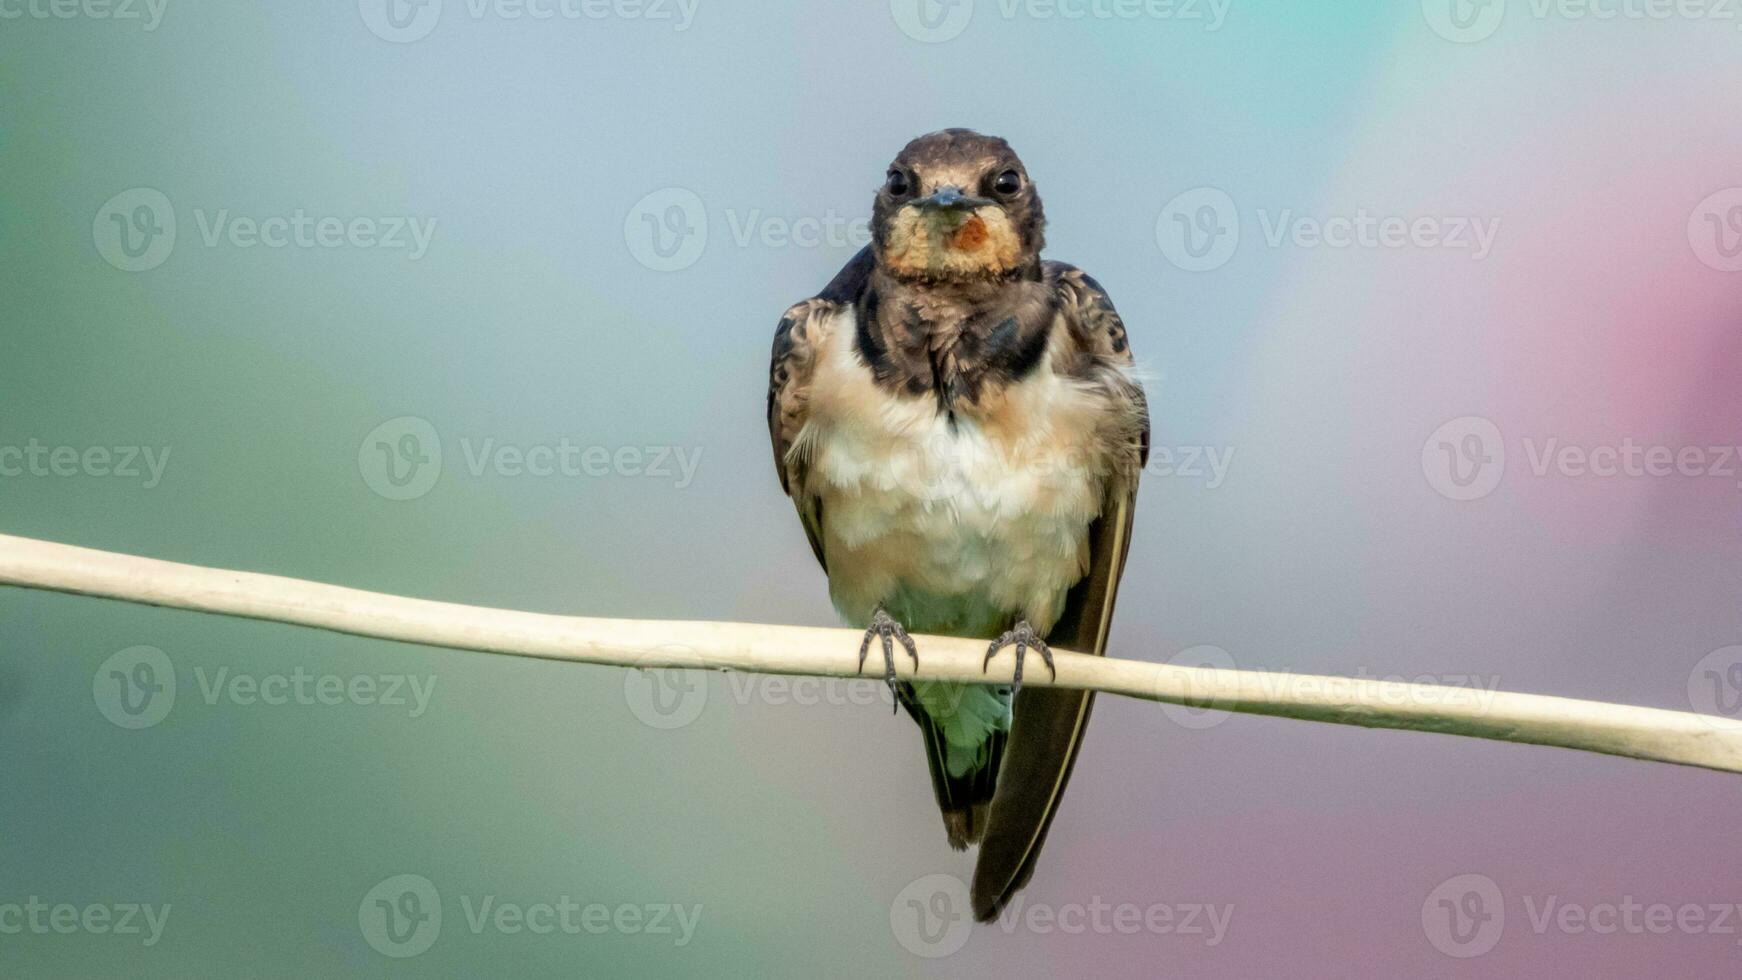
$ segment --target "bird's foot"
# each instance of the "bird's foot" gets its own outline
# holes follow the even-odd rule
[[[875,612],[870,626],[865,632],[859,653],[858,671],[862,674],[872,640],[880,637],[885,663],[885,680],[894,695],[896,678],[894,643],[899,642],[913,661],[914,667],[919,666],[916,646],[906,629],[880,606]]]
[[[1031,648],[1039,652],[1045,664],[1055,679],[1056,672],[1050,648],[1025,619],[990,643],[983,665],[983,674],[987,669],[990,662],[1003,647],[1015,645],[1015,663],[1012,688],[1012,698],[1020,690],[1026,653]]]

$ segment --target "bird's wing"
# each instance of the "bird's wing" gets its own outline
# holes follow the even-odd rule
[[[778,325],[773,342],[767,412],[775,465],[783,490],[792,498],[818,561],[827,569],[822,542],[821,500],[806,491],[805,468],[809,465],[802,452],[793,452],[808,418],[810,388],[815,365],[839,312],[857,302],[868,281],[874,258],[868,246],[850,261],[820,295],[790,307]]]
[[[1047,278],[1055,284],[1067,330],[1087,359],[1092,376],[1124,418],[1112,431],[1113,470],[1100,515],[1089,530],[1090,566],[1086,576],[1070,589],[1063,614],[1047,636],[1049,644],[1084,653],[1104,655],[1118,583],[1128,554],[1139,471],[1148,459],[1149,423],[1143,392],[1129,374],[1132,359],[1124,326],[1105,293],[1091,277],[1071,267],[1048,263]],[[976,864],[971,896],[977,919],[990,922],[1029,879],[1070,775],[1093,704],[1093,693],[1031,687],[1019,691],[987,830]]]

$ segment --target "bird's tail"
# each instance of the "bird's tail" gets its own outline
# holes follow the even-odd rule
[[[1093,703],[1093,693],[1071,690],[1029,687],[1016,696],[1011,743],[1023,746],[1000,776],[996,800],[981,825],[983,835],[972,887],[972,899],[976,918],[983,922],[993,921],[1012,896],[1028,883],[1072,770]],[[984,834],[985,826],[996,828],[992,834]]]
[[[1028,687],[1016,696],[1003,764],[977,859],[971,895],[976,920],[993,921],[1016,892],[1028,883],[1072,771],[1093,704],[1093,693],[1066,689]],[[1114,505],[1090,528],[1091,553],[1096,557],[1088,575],[1071,590],[1063,612],[1046,639],[1064,648],[1100,656],[1105,653],[1119,574],[1128,549],[1131,515],[1129,495],[1119,494]]]
[[[960,775],[952,775],[952,768],[960,771],[963,766],[950,766],[950,750],[942,727],[926,713],[909,684],[898,684],[897,694],[901,704],[916,721],[920,729],[936,798],[951,847],[959,851],[984,839],[1007,734],[1002,731],[992,731],[984,748],[985,756]]]

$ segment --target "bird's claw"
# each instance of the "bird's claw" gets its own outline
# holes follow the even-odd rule
[[[990,643],[987,654],[983,662],[983,673],[987,672],[990,662],[1003,647],[1015,645],[1015,662],[1012,686],[1012,697],[1020,690],[1026,652],[1031,648],[1039,652],[1052,677],[1056,680],[1056,670],[1050,648],[1025,619],[1017,623],[1014,628],[1006,632]]]
[[[858,672],[862,674],[872,640],[880,637],[885,663],[885,679],[893,695],[897,676],[895,666],[894,643],[899,642],[917,667],[919,662],[915,643],[902,625],[880,607],[874,614],[870,626],[866,629],[859,653]]]

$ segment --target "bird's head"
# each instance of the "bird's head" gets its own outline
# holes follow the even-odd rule
[[[1043,207],[1020,159],[1004,140],[964,129],[949,129],[919,137],[905,147],[890,166],[873,208],[874,246],[878,262],[887,272],[901,280],[931,282],[997,279],[1037,272],[1044,228]]]

